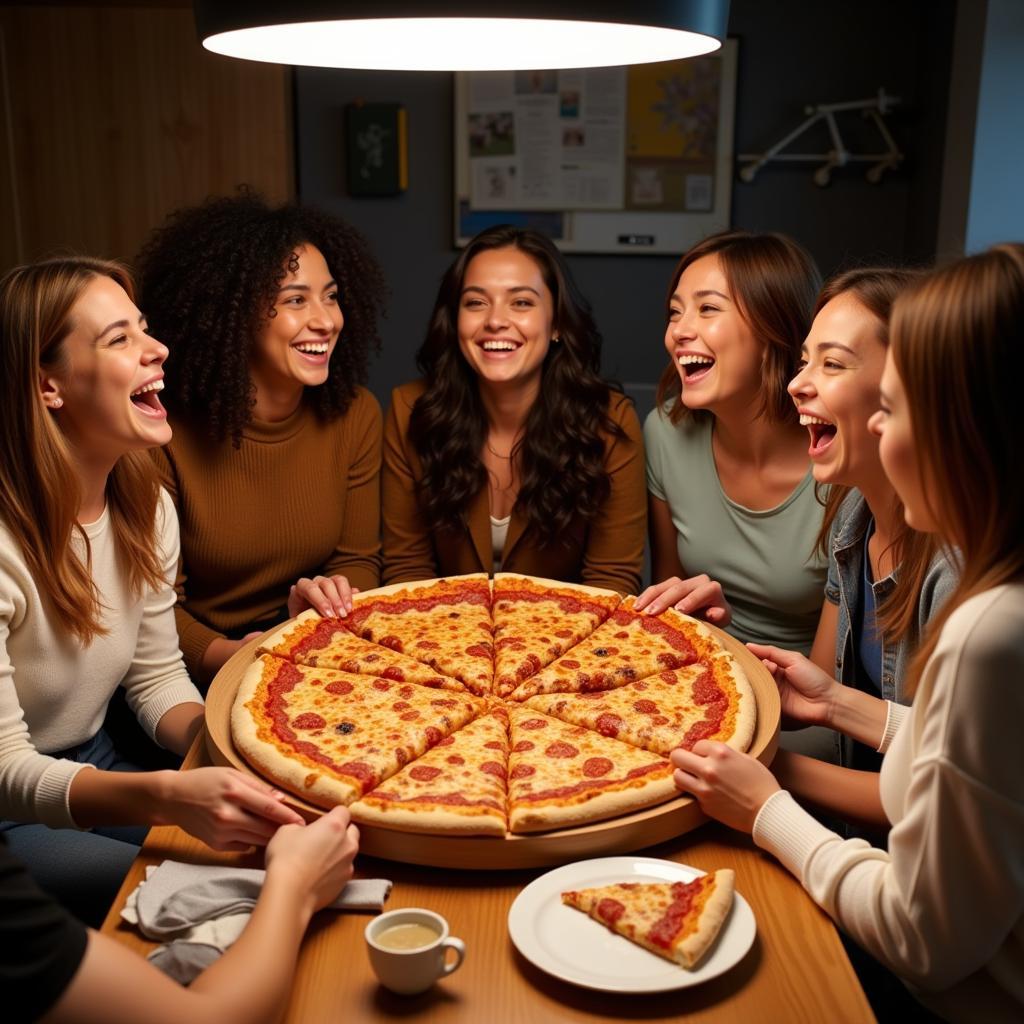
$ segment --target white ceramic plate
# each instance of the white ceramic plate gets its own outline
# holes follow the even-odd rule
[[[536,967],[560,979],[586,988],[615,992],[660,992],[696,985],[721,975],[740,961],[752,945],[756,932],[755,918],[747,901],[737,892],[734,897],[734,905],[712,949],[693,970],[684,969],[615,934],[590,917],[561,903],[561,892],[625,882],[688,882],[706,873],[694,867],[654,858],[623,856],[577,862],[549,871],[526,886],[514,901],[508,919],[510,935],[519,952]]]

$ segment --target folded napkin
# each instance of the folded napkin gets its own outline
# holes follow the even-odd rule
[[[180,983],[187,984],[238,938],[256,904],[265,876],[264,870],[211,865],[205,866],[165,861],[160,866],[147,868],[147,878],[128,897],[121,913],[122,919],[138,928],[147,938],[165,940],[165,944],[150,953],[149,959]],[[390,892],[393,883],[380,879],[350,880],[328,909],[359,911],[380,911]]]

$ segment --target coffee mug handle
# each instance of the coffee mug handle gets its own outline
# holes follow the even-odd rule
[[[450,975],[460,967],[464,959],[465,953],[465,945],[460,938],[451,937],[443,940],[442,947],[445,951],[445,958],[443,968],[443,975]],[[453,950],[456,955],[454,961],[449,962],[447,958],[447,949]]]

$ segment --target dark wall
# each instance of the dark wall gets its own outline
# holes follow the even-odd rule
[[[882,86],[903,101],[886,120],[906,159],[902,168],[876,185],[866,183],[863,164],[837,170],[826,189],[813,184],[811,166],[768,165],[751,184],[733,183],[733,225],[739,228],[788,232],[809,248],[826,275],[845,263],[879,260],[928,261],[935,253],[955,0],[820,0],[814,4],[801,0],[733,0],[729,32],[740,39],[735,152],[765,150],[804,119],[804,105],[869,98]],[[392,288],[391,312],[383,330],[384,350],[371,369],[371,387],[384,402],[391,388],[414,375],[413,355],[422,337],[440,276],[455,254],[452,242],[452,76],[444,74],[296,70],[297,186],[302,200],[323,205],[361,228],[373,243]],[[569,258],[573,273],[591,301],[605,338],[605,372],[631,384],[642,405],[662,368],[663,295],[675,261],[671,257],[580,255]],[[357,99],[402,103],[409,113],[409,191],[396,198],[354,199],[345,194],[343,106]],[[848,147],[862,151],[880,145],[876,135],[856,114],[845,114],[840,123]],[[804,151],[822,152],[829,147],[826,134],[809,134],[799,141]]]

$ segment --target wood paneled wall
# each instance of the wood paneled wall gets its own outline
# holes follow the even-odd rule
[[[174,209],[247,182],[278,201],[294,194],[290,72],[281,66],[239,61],[207,53],[197,41],[190,7],[161,7],[142,3],[138,6],[8,5],[0,9],[0,270],[63,248],[94,255],[132,260],[149,231]]]

